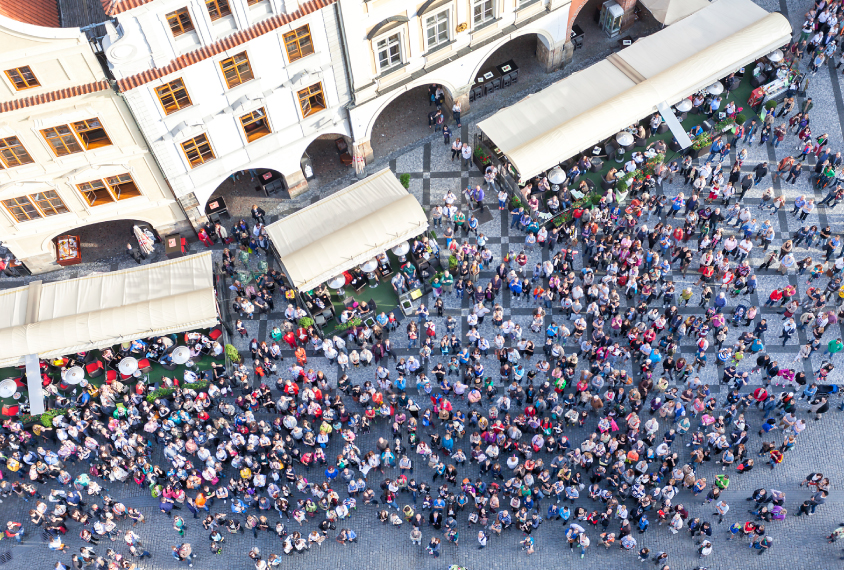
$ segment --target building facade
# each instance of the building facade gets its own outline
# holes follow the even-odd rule
[[[292,197],[304,192],[308,186],[300,160],[311,141],[322,135],[350,136],[348,113],[349,90],[336,7],[331,0],[313,0],[299,4],[294,0],[122,0],[110,2],[105,11],[117,19],[102,44],[111,70],[176,195],[195,225],[205,221],[205,204],[219,185],[235,172],[260,168],[281,172]]]
[[[547,73],[556,70],[570,60],[573,47],[569,40],[569,11],[571,0],[428,0],[410,3],[399,0],[338,0],[347,43],[353,92],[349,110],[356,158],[363,157],[368,162],[373,158],[370,140],[374,124],[381,111],[401,94],[420,86],[438,83],[444,87],[446,104],[450,108],[454,99],[459,100],[464,114],[470,110],[469,94],[475,77],[490,55],[509,41],[525,34],[537,34],[537,57]]]
[[[163,234],[188,226],[183,211],[174,198],[122,97],[111,86],[84,33],[78,28],[43,27],[0,16],[0,203],[0,239],[34,274],[57,269],[54,238],[83,226],[121,219],[137,220],[148,223]]]

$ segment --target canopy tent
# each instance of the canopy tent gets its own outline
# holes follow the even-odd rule
[[[27,286],[0,292],[0,366],[12,366],[24,363],[28,354],[46,359],[105,347],[141,338],[217,325],[218,318],[213,282],[211,252],[206,252],[177,259],[126,270],[49,283],[34,282]]]
[[[428,224],[426,215],[416,198],[409,194],[389,169],[385,169],[266,227],[268,234],[291,281],[297,289],[306,291],[350,268],[367,261],[378,254],[426,231]]]
[[[657,21],[667,26],[675,23],[703,8],[709,5],[709,0],[639,0],[640,4],[644,5]]]
[[[603,61],[558,82],[479,123],[479,127],[509,159],[523,179],[527,179],[599,142],[656,111],[659,104],[672,105],[788,42],[791,38],[791,27],[787,19],[779,13],[770,14],[749,0],[718,0],[670,27],[640,40]]]

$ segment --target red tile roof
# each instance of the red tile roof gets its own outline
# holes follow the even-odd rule
[[[311,0],[302,4],[297,12],[270,17],[244,30],[240,31],[214,43],[174,59],[166,66],[149,70],[118,80],[118,88],[124,92],[138,87],[234,48],[327,6],[338,0]],[[111,0],[116,2],[142,4],[149,0]]]
[[[146,4],[153,0],[101,0],[102,5],[107,15],[112,16],[120,13]]]
[[[15,110],[78,96],[101,91],[108,89],[109,85],[108,81],[103,80],[96,82],[87,84],[27,97],[17,99],[0,103],[0,113],[9,112]]]
[[[56,0],[2,0],[0,3],[0,15],[25,23],[47,27],[52,27],[56,28],[60,27],[58,5]]]

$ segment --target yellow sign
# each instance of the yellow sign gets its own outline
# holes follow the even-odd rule
[[[469,26],[465,23],[462,23],[457,26],[456,31],[459,33],[465,31],[468,27]]]

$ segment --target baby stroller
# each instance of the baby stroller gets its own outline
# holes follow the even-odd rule
[[[743,304],[738,304],[734,311],[732,320],[734,326],[738,326],[744,318],[747,311],[747,306]]]

